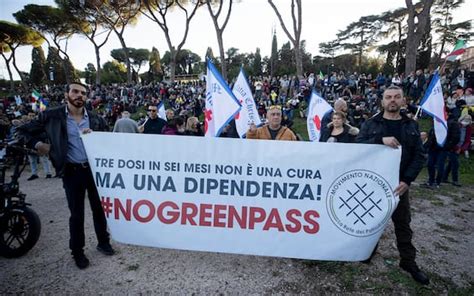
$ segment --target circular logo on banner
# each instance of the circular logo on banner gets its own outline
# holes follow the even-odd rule
[[[373,235],[381,231],[389,218],[395,203],[395,198],[393,190],[387,181],[379,175],[373,172],[366,170],[353,170],[345,173],[338,177],[331,185],[328,191],[326,202],[328,213],[333,223],[342,231],[350,235],[360,237],[364,237]]]

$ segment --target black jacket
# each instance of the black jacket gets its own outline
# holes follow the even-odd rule
[[[446,122],[448,127],[446,140],[442,148],[437,143],[436,135],[433,128],[429,130],[428,139],[428,144],[427,144],[429,151],[453,151],[460,140],[460,128],[458,122],[455,120],[450,119]]]
[[[337,142],[339,143],[354,143],[357,135],[359,131],[358,129],[346,124],[344,124],[343,129],[343,133],[337,137],[341,139]],[[330,137],[333,130],[333,127],[331,123],[321,134],[321,136],[319,142],[327,142]]]
[[[52,163],[58,175],[62,175],[67,156],[68,144],[67,122],[66,107],[65,105],[49,109],[39,114],[38,118],[24,125],[19,127],[19,131],[25,138],[29,146],[34,147],[38,140],[37,135],[46,132],[49,142],[51,145],[49,155]],[[91,111],[88,111],[90,129],[94,131],[108,131],[107,125],[104,119]]]
[[[417,122],[403,115],[402,116],[402,130],[400,142],[402,146],[402,151],[400,167],[400,180],[410,185],[411,182],[415,180],[417,176],[423,167],[424,163],[424,158],[423,147],[419,131]],[[363,124],[357,139],[357,143],[378,144],[383,144],[382,139],[384,137],[387,128],[383,119],[383,113],[380,112]]]

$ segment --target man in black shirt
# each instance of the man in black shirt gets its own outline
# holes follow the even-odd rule
[[[151,104],[148,108],[149,116],[148,118],[143,125],[139,127],[139,131],[146,134],[162,134],[162,130],[163,128],[167,123],[165,120],[158,117],[158,110],[157,106]]]
[[[422,284],[429,284],[429,279],[426,274],[419,269],[415,261],[416,254],[416,250],[412,243],[412,231],[410,227],[410,223],[411,219],[408,190],[411,182],[414,181],[424,165],[424,159],[423,148],[417,123],[400,112],[401,107],[405,104],[405,100],[402,89],[396,86],[391,86],[384,91],[382,102],[383,112],[379,113],[364,123],[357,138],[358,143],[382,144],[397,149],[402,149],[400,168],[400,180],[399,184],[395,190],[395,194],[399,195],[400,201],[392,216],[392,219],[394,223],[398,249],[401,257],[400,263],[400,267],[411,274],[416,281]]]

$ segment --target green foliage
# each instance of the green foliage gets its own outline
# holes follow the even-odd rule
[[[130,61],[133,66],[137,67],[136,71],[139,72],[141,67],[145,62],[149,60],[150,54],[149,50],[147,49],[139,48],[141,49],[131,48],[127,48],[128,54]],[[126,64],[127,57],[124,48],[119,48],[121,49],[113,49],[111,52],[111,56],[116,60],[119,62]]]
[[[38,32],[26,26],[5,21],[0,20],[0,44],[4,44],[8,45],[9,49],[12,50],[17,47],[23,45],[29,45],[38,46],[42,44],[43,40]]]
[[[197,54],[187,49],[183,49],[178,52],[176,59],[176,75],[185,74],[200,74],[193,72],[193,64],[201,62],[201,57]],[[168,67],[170,66],[171,56],[169,51],[166,51],[164,55],[161,60],[162,64]]]
[[[253,59],[252,67],[252,75],[262,75],[262,58],[260,52],[260,48],[257,48]]]
[[[45,72],[47,75],[47,80],[52,82],[54,84],[66,84],[66,78],[63,65],[63,59],[59,56],[59,52],[57,48],[53,47],[49,47],[45,67]],[[52,72],[53,79],[51,79],[51,74]]]
[[[162,68],[160,54],[158,50],[154,47],[153,47],[150,55],[149,62],[149,68],[148,75],[146,80],[151,81],[161,81],[163,77],[163,70]]]
[[[44,53],[42,47],[34,47],[32,50],[32,63],[30,71],[30,83],[35,86],[40,86],[45,84],[46,80],[46,74],[45,69],[46,61]]]
[[[86,69],[85,67],[84,76],[86,83],[91,85],[95,83],[96,71],[94,64],[90,63],[88,63]]]
[[[106,84],[115,83],[123,83],[127,81],[127,74],[126,67],[122,64],[116,61],[109,61],[111,62],[107,62],[103,65],[102,78],[102,83]]]
[[[52,35],[53,39],[60,37],[66,37],[75,32],[75,28],[69,20],[65,11],[51,6],[28,4],[21,10],[13,14],[17,21],[40,32]]]

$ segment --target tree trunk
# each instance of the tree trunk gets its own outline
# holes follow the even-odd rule
[[[221,73],[225,81],[227,81],[227,70],[225,58],[224,47],[223,43],[222,32],[220,31],[218,31],[216,35],[218,40],[219,50],[221,62]]]
[[[170,77],[171,83],[174,83],[175,80],[176,66],[177,51],[173,49],[174,50],[170,51]]]
[[[28,86],[23,75],[16,65],[16,61],[15,54],[14,50],[12,48],[12,60],[14,68],[15,68],[19,75],[21,80],[22,87],[26,90],[28,90]]]
[[[396,65],[397,73],[400,66],[401,57],[402,41],[402,27],[401,22],[399,22],[397,23],[398,27],[398,44],[396,60]]]
[[[303,69],[301,51],[299,45],[299,43],[297,47],[296,45],[294,49],[295,54],[296,70],[297,77],[301,79],[303,76]]]
[[[116,33],[119,39],[125,54],[126,58],[127,76],[127,84],[131,84],[132,82],[132,78],[131,65],[128,50],[123,37],[120,33],[115,30],[114,30]]]
[[[406,42],[406,54],[405,73],[407,76],[412,72],[416,71],[416,59],[417,49],[419,45],[421,38],[425,32],[425,29],[429,20],[429,14],[434,0],[428,0],[424,1],[423,10],[417,14],[411,0],[405,0],[408,10],[408,17],[407,21],[408,25],[408,30]],[[415,15],[418,21],[415,26]]]
[[[4,59],[6,64],[10,79],[10,89],[13,93],[14,89],[14,82],[12,73],[11,69],[10,64],[11,57],[7,59],[3,52],[0,52],[0,53]]]
[[[100,85],[101,81],[101,72],[100,55],[100,48],[97,46],[95,46],[96,60],[97,65],[96,74],[96,85]]]

